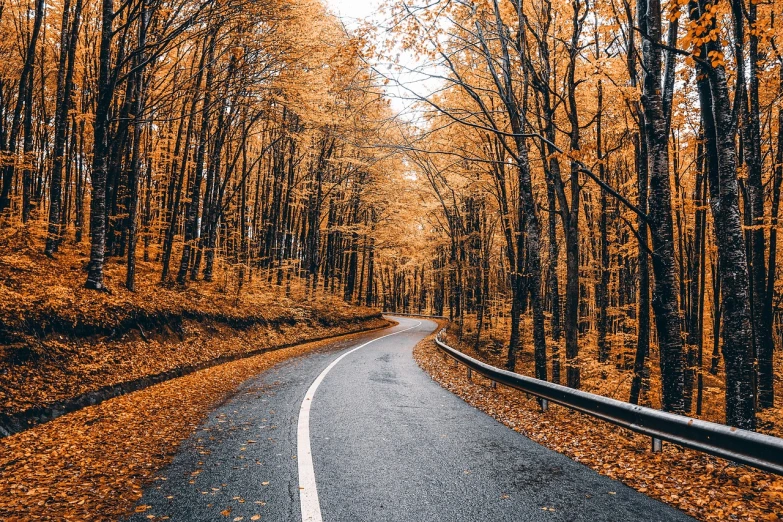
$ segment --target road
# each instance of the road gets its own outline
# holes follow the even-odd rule
[[[437,327],[433,321],[397,317],[398,327],[337,344],[332,350],[316,352],[281,364],[245,383],[235,397],[217,409],[180,449],[173,462],[145,492],[140,503],[151,507],[130,520],[148,522],[150,515],[177,521],[263,520],[280,521],[545,521],[664,521],[692,520],[682,513],[595,472],[514,432],[440,387],[413,361],[412,348]]]

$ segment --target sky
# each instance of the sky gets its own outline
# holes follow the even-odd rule
[[[408,89],[415,89],[419,95],[425,95],[437,89],[438,82],[430,80],[423,80],[422,76],[412,72],[398,71],[393,71],[388,64],[375,63],[375,67],[385,75],[391,76],[406,87],[401,87],[393,82],[386,87],[387,95],[390,99],[392,108],[395,112],[408,119],[415,118],[410,112],[412,105]],[[368,18],[372,19],[376,15],[383,0],[323,0],[329,9],[341,18],[347,29],[350,30]],[[399,64],[409,69],[415,69],[419,64],[417,58],[408,52],[402,52],[399,56]],[[383,23],[383,20],[374,19],[374,21]]]
[[[373,14],[377,9],[381,0],[325,0],[325,2],[333,12],[343,18],[345,24],[349,27],[355,24],[357,20],[362,20]]]

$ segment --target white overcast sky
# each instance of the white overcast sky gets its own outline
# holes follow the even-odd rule
[[[333,12],[343,18],[347,26],[354,25],[357,20],[360,21],[372,15],[377,9],[381,0],[325,0],[325,2]]]
[[[439,87],[439,83],[410,71],[419,65],[418,59],[410,53],[404,52],[399,55],[399,64],[409,69],[407,71],[393,71],[389,64],[375,63],[376,67],[385,74],[395,78],[407,87],[394,86],[394,81],[386,87],[386,91],[391,100],[392,108],[401,115],[406,114],[408,118],[413,117],[409,112],[412,105],[410,98],[410,92],[405,89],[414,89],[421,95],[425,95]],[[377,16],[382,0],[323,0],[329,9],[336,15],[340,17],[348,30],[352,29],[362,22],[368,19],[383,25],[384,21]]]

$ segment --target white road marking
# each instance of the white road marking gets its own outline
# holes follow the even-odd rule
[[[369,341],[343,354],[326,367],[314,381],[307,391],[300,408],[297,433],[297,453],[299,484],[299,494],[302,518],[303,522],[322,522],[322,518],[314,472],[311,450],[309,423],[311,405],[316,391],[328,372],[333,368],[344,358],[354,352],[378,340],[411,330],[421,325],[421,320],[415,325],[409,328],[388,334]]]

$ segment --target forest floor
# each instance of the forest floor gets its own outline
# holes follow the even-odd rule
[[[159,264],[138,260],[136,293],[124,289],[125,262],[113,258],[106,264],[107,293],[83,289],[89,246],[64,244],[53,260],[42,254],[43,227],[0,230],[0,420],[21,416],[30,422],[19,432],[2,439],[0,457],[0,520],[112,520],[126,514],[141,497],[142,488],[170,461],[179,446],[211,410],[231,396],[242,382],[286,359],[333,346],[335,337],[353,338],[362,332],[390,325],[376,310],[351,306],[331,296],[307,294],[298,284],[278,286],[269,282],[267,271],[258,272],[240,288],[236,281],[237,270],[220,266],[215,282],[191,282],[185,287],[159,284]],[[79,397],[89,397],[68,415],[61,407]],[[100,392],[112,387],[122,391],[109,396]]]
[[[0,520],[11,522],[35,520],[81,521],[90,520],[116,520],[129,513],[141,497],[143,488],[157,478],[157,473],[171,461],[180,444],[189,437],[211,411],[233,395],[243,382],[285,360],[317,351],[345,348],[346,343],[324,340],[282,349],[212,367],[129,394],[113,398],[3,439],[0,462]],[[251,387],[242,392],[257,395],[259,391]],[[134,508],[139,512],[145,512],[147,505]],[[351,339],[363,334],[351,334],[344,339]]]
[[[47,408],[57,410],[74,398],[87,396],[87,404],[103,401],[105,388],[132,385],[127,392],[153,383],[144,380],[155,375],[161,380],[244,356],[260,349],[270,349],[388,325],[376,310],[346,305],[342,300],[323,295],[310,296],[295,282],[290,289],[269,283],[264,270],[239,289],[227,270],[219,271],[215,282],[189,282],[187,287],[159,284],[159,264],[139,261],[136,293],[124,288],[125,263],[113,257],[106,265],[106,283],[111,292],[98,292],[83,288],[89,246],[64,244],[54,260],[43,255],[40,229],[30,229],[6,229],[0,232],[0,420],[16,416],[35,424],[39,413]],[[39,419],[46,420],[53,415],[43,414]]]
[[[607,363],[598,362],[597,336],[594,330],[590,329],[579,335],[581,390],[628,402],[633,375],[632,365],[635,352],[636,336],[617,334],[608,336],[610,347],[610,357]],[[503,318],[495,318],[496,323],[489,333],[485,330],[477,350],[475,342],[476,331],[474,317],[465,317],[462,341],[458,341],[458,328],[453,324],[449,326],[449,339],[457,348],[494,366],[505,367],[508,339],[508,327]],[[725,423],[725,376],[722,356],[719,360],[716,374],[710,373],[712,336],[709,330],[706,340],[703,372],[703,403],[701,415],[696,415],[696,384],[694,383],[693,403],[688,416],[718,423]],[[775,356],[775,407],[759,412],[757,416],[759,432],[783,438],[783,357]],[[522,318],[521,337],[521,348],[517,358],[516,371],[524,375],[535,376],[531,317],[527,315]],[[653,343],[649,360],[650,380],[649,390],[643,392],[642,404],[660,409],[660,368],[658,364],[659,356],[657,348]],[[548,346],[548,374],[551,378],[551,356],[555,342],[547,332]],[[565,351],[562,339],[559,346],[562,377],[565,381]]]
[[[664,442],[663,453],[651,453],[649,438],[557,405],[551,405],[547,413],[542,413],[535,398],[518,391],[501,386],[491,389],[489,380],[475,374],[469,381],[464,367],[457,367],[438,350],[433,336],[417,346],[413,354],[419,365],[444,387],[509,427],[540,443],[658,500],[665,502],[700,520],[709,521],[741,520],[756,521],[783,521],[783,478]],[[604,369],[582,373],[584,389],[615,396],[622,387],[622,381],[609,375],[614,365],[603,365]],[[457,344],[453,335],[448,338],[449,344],[456,345],[470,355],[495,365],[502,364],[500,355],[476,351],[469,347]]]

